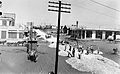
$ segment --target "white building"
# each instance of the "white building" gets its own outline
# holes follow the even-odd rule
[[[112,29],[97,29],[93,28],[95,29],[89,28],[74,28],[69,31],[70,35],[74,36],[80,39],[107,39],[109,36],[113,36],[114,39],[120,39],[120,30]]]
[[[24,28],[18,25],[15,25],[15,18],[11,17],[7,17],[7,15],[5,16],[1,16],[0,19],[0,40],[12,40],[10,39],[14,40],[18,40],[23,38],[23,34]],[[4,13],[4,15],[5,15],[5,14]],[[10,14],[9,13],[9,15],[10,15]],[[12,13],[12,15],[13,15],[13,14]]]

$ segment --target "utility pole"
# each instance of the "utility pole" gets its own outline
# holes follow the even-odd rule
[[[78,21],[76,21],[76,28],[78,28]]]
[[[31,45],[30,50],[31,48],[30,52],[32,49],[32,45],[33,33],[33,22],[30,22],[30,37]]]
[[[33,22],[29,22],[27,23],[29,26],[29,31],[28,29],[29,35],[29,42],[28,40],[29,46],[29,51],[31,51],[33,47],[32,40],[33,42]]]
[[[68,7],[64,7],[61,5],[67,6],[71,6],[71,4],[63,3],[60,2],[62,1],[57,2],[53,2],[49,1],[49,2],[51,5],[48,5],[48,7],[53,8],[58,8],[58,10],[52,9],[48,9],[48,11],[51,11],[58,12],[58,23],[57,36],[57,41],[56,50],[56,54],[55,67],[55,74],[57,74],[58,66],[58,57],[59,43],[59,38],[60,28],[60,24],[61,12],[68,13],[70,13],[70,11],[64,11],[61,9],[66,9],[70,10],[72,8]],[[56,5],[60,5],[58,6],[54,6]],[[53,3],[54,5],[52,5]]]
[[[33,35],[33,24],[34,23],[30,22],[30,41],[32,41]]]

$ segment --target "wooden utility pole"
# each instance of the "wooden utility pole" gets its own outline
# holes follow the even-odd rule
[[[30,39],[31,43],[29,44],[31,44],[30,51],[32,50],[32,44],[33,32],[33,24],[34,23],[30,22]]]
[[[56,54],[55,67],[55,74],[57,74],[58,66],[58,57],[59,43],[59,38],[60,28],[60,24],[61,12],[68,13],[70,13],[70,11],[62,11],[62,9],[72,9],[69,7],[62,7],[62,5],[71,6],[71,4],[61,3],[61,1],[57,2],[53,2],[49,1],[49,3],[54,4],[54,5],[48,5],[48,7],[54,8],[58,8],[58,10],[52,9],[48,9],[48,11],[53,11],[58,12],[58,23],[57,36],[57,41],[56,50]],[[59,6],[53,6],[56,4],[59,4]]]
[[[32,48],[32,43],[33,39],[32,41],[33,37],[33,22],[29,22],[27,23],[29,26],[29,31],[28,29],[29,35],[29,42],[28,40],[29,45],[29,49],[31,52]]]
[[[78,21],[76,21],[76,28],[78,28]]]

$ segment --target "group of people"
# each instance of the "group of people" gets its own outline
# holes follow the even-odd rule
[[[27,51],[28,57],[27,55],[28,60],[35,62],[37,62],[38,54],[37,55],[37,50],[35,49],[30,50],[30,48],[28,47],[30,47],[28,43],[27,45]]]
[[[26,51],[28,55],[27,56],[28,60],[32,61],[33,62],[37,62],[38,54],[37,53],[37,49],[36,48],[38,45],[35,47],[35,45],[33,49],[33,45],[31,50],[31,45],[28,41],[27,39],[25,47],[26,46],[27,47],[27,51]]]
[[[81,54],[86,54],[84,55],[93,54],[104,54],[100,51],[98,50],[100,49],[94,49],[93,47],[95,46],[91,45],[89,47],[88,46],[86,50],[83,46],[84,45],[79,45],[76,47],[73,46],[68,43],[69,42],[65,43],[64,40],[61,44],[65,46],[65,47],[64,51],[67,52],[68,55],[66,56],[71,57],[76,57],[80,59],[81,58]]]
[[[28,60],[35,62],[37,62],[38,55],[36,50],[31,50],[28,54],[28,58],[27,56]]]
[[[119,54],[118,48],[113,48],[113,54]]]

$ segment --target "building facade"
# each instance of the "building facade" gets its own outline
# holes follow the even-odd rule
[[[4,14],[4,15],[0,17],[0,40],[7,40],[12,39],[16,40],[24,38],[23,37],[23,33],[24,29],[18,25],[15,25],[15,18],[11,16],[10,17],[10,13],[9,16],[8,16]],[[13,14],[12,13],[12,15],[13,15]],[[15,16],[15,15],[14,14],[14,16]]]
[[[70,35],[76,37],[80,39],[107,39],[109,36],[113,36],[114,39],[120,39],[120,31],[119,30],[105,29],[95,29],[85,28],[87,29],[80,28],[82,29],[78,28],[74,28],[76,29],[70,29],[68,33]]]

